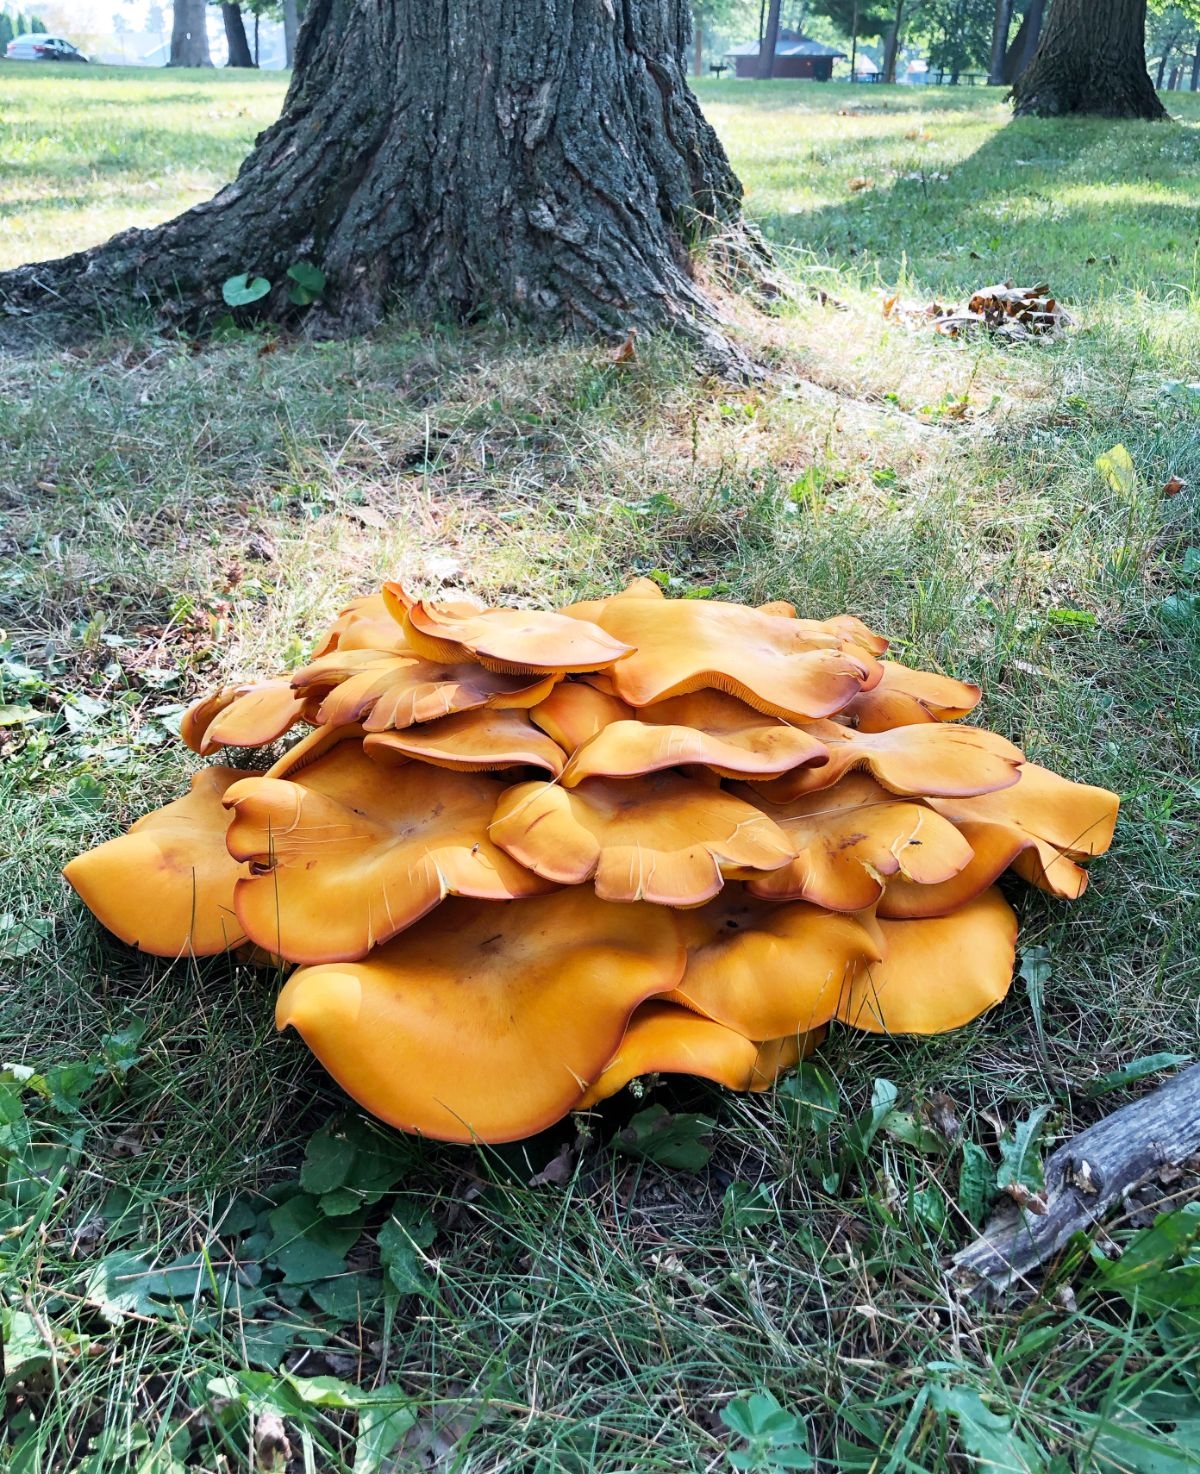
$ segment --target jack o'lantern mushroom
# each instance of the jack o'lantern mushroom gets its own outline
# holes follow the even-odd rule
[[[669,699],[639,710],[636,716],[608,723],[574,752],[561,779],[569,788],[591,777],[631,777],[682,765],[702,765],[727,778],[776,776],[802,766],[821,765],[829,759],[823,742],[802,728],[769,716],[722,692],[709,690]]]
[[[830,716],[879,678],[875,651],[864,649],[846,634],[820,622],[784,617],[718,601],[619,598],[571,606],[565,613],[596,624],[635,650],[606,672],[614,695],[636,708],[708,688],[727,692],[765,713],[791,721],[803,721]]]
[[[661,907],[610,904],[583,887],[509,905],[452,900],[361,963],[301,968],[289,981],[277,1001],[277,1027],[296,1027],[323,1065],[353,1098],[384,1121],[419,1134],[446,1140],[504,1142],[537,1133],[575,1107],[619,1049],[630,1016],[639,1003],[676,985],[683,970],[684,951],[671,915]]]
[[[509,789],[500,801],[488,833],[496,844],[527,868],[556,883],[576,886],[594,878],[597,895],[609,901],[649,901],[668,906],[698,906],[718,893],[728,870],[772,870],[791,861],[795,852],[782,831],[766,816],[745,801],[672,773],[660,773],[625,782],[593,778],[569,790],[552,783],[526,783]]]
[[[482,707],[530,707],[547,697],[558,676],[533,676],[490,671],[472,662],[446,663],[409,655],[391,655],[371,650],[355,650],[344,653],[336,652],[311,663],[291,679],[296,691],[325,692],[316,714],[318,723],[336,725],[361,722],[369,732],[399,729]]]
[[[834,786],[847,774],[863,769],[891,793],[912,796],[973,796],[1011,787],[1018,782],[1023,753],[1003,737],[981,728],[938,724],[930,726],[908,725],[878,733],[862,733],[832,721],[811,723],[807,729],[828,749],[828,761],[819,767],[797,769],[769,782],[755,782],[760,793],[772,803],[785,803],[802,795]]]
[[[875,904],[896,876],[919,888],[949,881],[972,862],[971,846],[950,821],[925,804],[900,798],[883,788],[868,773],[852,773],[836,785],[777,804],[766,801],[760,790],[740,785],[735,791],[754,803],[782,829],[796,850],[796,859],[768,875],[743,875],[751,894],[776,901],[807,900],[833,911],[855,912]]]
[[[840,713],[859,731],[865,733],[883,732],[899,726],[955,721],[967,715],[977,706],[982,694],[980,687],[938,674],[914,670],[895,661],[881,660],[878,664],[882,674],[879,684],[853,698]]]
[[[633,649],[595,625],[557,613],[514,609],[496,609],[464,612],[453,607],[417,602],[407,609],[403,620],[406,637],[413,650],[429,659],[453,661],[472,657],[487,669],[517,673],[579,673],[605,669],[630,654]]]
[[[612,1096],[638,1077],[661,1074],[684,1074],[702,1077],[736,1091],[762,1092],[784,1071],[792,1067],[815,1047],[819,1032],[758,1042],[743,1037],[739,1032],[675,1004],[653,1000],[636,1008],[615,1056],[574,1108],[584,1110]]]
[[[926,919],[877,921],[883,957],[859,967],[837,1011],[839,1021],[868,1032],[895,1034],[931,1034],[958,1028],[1004,999],[1013,979],[1017,922],[1014,910],[993,886],[948,916]]]
[[[186,711],[179,726],[183,740],[196,753],[206,756],[223,747],[260,747],[275,742],[307,715],[308,703],[305,695],[293,689],[290,678],[282,677],[258,683],[228,686],[196,703]]]
[[[689,952],[684,977],[670,997],[747,1038],[763,1039],[804,1034],[832,1020],[861,962],[882,960],[881,946],[872,930],[852,915],[833,915],[803,901],[780,905],[763,901],[731,884],[716,899],[701,908],[680,913],[680,927]]]
[[[878,914],[894,918],[936,916],[952,912],[992,884],[1009,867],[1029,883],[1062,899],[1077,900],[1088,884],[1088,875],[1078,861],[1107,851],[1114,833],[1118,807],[1116,795],[1096,787],[1074,783],[1035,764],[1026,763],[1021,766],[1019,782],[1009,789],[970,797],[928,799],[930,807],[955,825],[974,852],[971,862],[956,875],[936,885],[914,887],[904,882],[890,884]]]
[[[227,951],[245,938],[234,909],[234,889],[243,870],[229,854],[224,841],[229,819],[222,797],[246,774],[228,767],[209,766],[194,775],[189,793],[136,821],[126,833],[76,857],[64,868],[65,877],[101,923],[125,942],[151,954],[166,957],[211,955]]]
[[[620,594],[549,613],[416,598],[396,583],[348,605],[294,676],[226,686],[190,707],[181,734],[196,753],[267,746],[304,722],[310,729],[263,773],[210,765],[195,776],[190,793],[68,865],[67,878],[100,919],[122,939],[163,956],[220,952],[247,939],[277,959],[301,964],[279,997],[277,1023],[296,1027],[336,1079],[366,1108],[403,1129],[452,1141],[511,1141],[605,1098],[639,1075],[692,1073],[737,1090],[763,1090],[835,1025],[906,1035],[956,1028],[1001,1000],[1011,983],[1017,918],[993,883],[1006,867],[1056,896],[1077,897],[1088,881],[1083,863],[1111,843],[1117,796],[1040,769],[1001,735],[956,723],[976,706],[979,687],[882,659],[887,643],[852,615],[809,621],[783,600],[752,609],[720,601],[667,599],[656,582],[639,578]]]
[[[223,803],[234,812],[225,839],[230,855],[250,864],[250,874],[237,882],[233,900],[242,929],[256,944],[295,962],[314,963],[357,959],[412,924],[450,894],[499,901],[542,894],[552,886],[511,859],[488,840],[487,826],[504,785],[481,774],[435,770],[415,761],[390,770],[373,763],[356,744],[344,742],[287,780],[247,778],[226,791]]]
[[[385,763],[415,758],[431,765],[467,771],[481,771],[523,766],[541,767],[557,777],[562,771],[567,757],[557,743],[532,723],[524,709],[474,709],[396,731],[365,734],[364,749],[368,756]]]

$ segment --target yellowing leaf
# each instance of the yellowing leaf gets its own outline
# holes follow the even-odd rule
[[[1119,443],[1096,458],[1096,465],[1103,475],[1110,488],[1119,494],[1131,494],[1136,487],[1137,473],[1132,458],[1123,444]]]

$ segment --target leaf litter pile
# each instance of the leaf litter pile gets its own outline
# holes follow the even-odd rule
[[[953,338],[979,329],[1000,342],[1018,343],[1034,338],[1054,338],[1074,324],[1074,320],[1052,294],[1047,283],[1023,288],[1006,282],[980,288],[971,297],[965,307],[950,307],[936,301],[925,304],[902,300],[897,294],[887,297],[883,304],[883,316],[913,328],[932,327],[934,331]]]
[[[791,605],[667,599],[654,581],[640,578],[621,593],[552,612],[417,599],[395,582],[344,609],[300,671],[213,691],[183,715],[182,738],[200,756],[267,748],[298,729],[306,734],[259,770],[216,763],[199,768],[187,794],[68,864],[66,876],[97,917],[122,940],[160,957],[239,950],[295,968],[276,1002],[277,1027],[294,1027],[346,1092],[381,1119],[412,1133],[456,1142],[520,1140],[652,1073],[692,1074],[738,1090],[763,1090],[813,1049],[833,1022],[871,1032],[927,1035],[961,1026],[1004,998],[1012,980],[1017,919],[996,883],[1006,869],[1060,899],[1077,899],[1088,882],[1084,862],[1110,845],[1118,798],[1035,766],[1004,737],[962,721],[981,699],[978,686],[885,659],[887,642],[852,615],[801,619]]]

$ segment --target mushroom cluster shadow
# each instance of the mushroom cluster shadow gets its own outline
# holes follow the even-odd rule
[[[1088,882],[1085,862],[1111,844],[1118,797],[1039,768],[1005,738],[965,722],[981,698],[978,686],[885,659],[887,642],[856,618],[800,619],[791,605],[667,599],[656,583],[640,578],[620,594],[551,613],[416,599],[394,582],[345,609],[298,672],[218,689],[186,711],[181,737],[199,756],[269,747],[306,728],[275,763],[256,772],[212,762],[194,774],[189,792],[66,866],[65,876],[97,918],[123,942],[164,958],[254,948],[295,967],[277,999],[276,1025],[295,1028],[345,1091],[379,1118],[406,1131],[453,1142],[504,1142],[529,1136],[651,1074],[689,1073],[739,1091],[763,1091],[819,1043],[831,1022],[881,1034],[930,1034],[959,1027],[1002,1000],[1011,984],[1018,921],[996,883],[1006,870],[1058,898],[1077,899]]]

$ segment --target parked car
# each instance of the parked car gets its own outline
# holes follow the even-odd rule
[[[38,33],[21,34],[9,42],[6,51],[7,59],[27,61],[59,61],[87,63],[89,59],[64,38]]]

